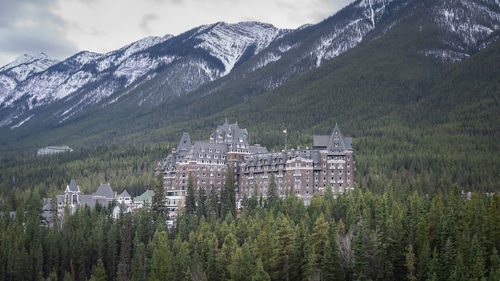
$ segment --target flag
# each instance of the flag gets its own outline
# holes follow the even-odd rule
[[[287,133],[287,129],[285,129],[282,131],[285,135]]]

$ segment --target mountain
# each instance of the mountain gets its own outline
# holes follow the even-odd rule
[[[116,93],[120,92],[111,102],[115,101],[131,89],[159,75],[162,83],[157,86],[168,91],[164,98],[181,95],[219,77],[226,75],[234,66],[260,51],[276,38],[288,31],[278,29],[271,25],[254,22],[247,22],[235,24],[221,23],[198,27],[178,36],[148,37],[106,54],[101,54],[83,51],[59,63],[32,73],[15,84],[6,82],[0,93],[1,125],[16,128],[27,121],[24,117],[32,118],[39,112],[38,108],[49,107],[54,103],[58,103],[57,109],[51,113],[53,122],[62,122],[88,107],[94,105]],[[6,71],[10,70],[9,65],[5,67]]]
[[[137,58],[149,58],[147,65],[151,65],[153,58],[162,58],[170,63],[160,63],[147,73],[141,71],[140,63],[130,63],[138,68],[125,68],[130,75],[120,75],[121,79],[111,79],[123,63],[110,67],[106,82],[93,83],[65,97],[24,112],[14,121],[0,129],[3,136],[1,145],[6,148],[16,146],[25,148],[40,145],[40,141],[47,144],[64,143],[82,146],[119,142],[141,142],[155,140],[175,140],[175,135],[181,130],[192,128],[200,129],[212,126],[224,115],[261,124],[268,124],[270,115],[274,118],[272,127],[288,126],[298,129],[325,129],[335,118],[354,128],[358,128],[357,121],[366,123],[418,102],[426,97],[435,78],[444,69],[470,57],[498,40],[500,21],[498,0],[429,1],[403,0],[360,0],[354,2],[319,24],[304,26],[296,30],[279,30],[269,25],[258,23],[243,23],[232,25],[221,23],[199,27],[130,55],[125,61],[142,61]],[[280,137],[263,131],[256,136],[257,141],[273,146]],[[100,96],[109,81],[120,83],[120,87],[106,95]],[[319,74],[329,79],[317,84]],[[91,69],[98,63],[87,63],[84,69]],[[58,69],[63,62],[45,70]],[[2,118],[9,109],[1,109]],[[340,103],[344,99],[350,101],[344,104]]]

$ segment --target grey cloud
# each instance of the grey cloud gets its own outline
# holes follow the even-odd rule
[[[51,6],[55,4],[55,0],[19,0],[15,1],[0,1],[0,51],[3,55],[0,58],[0,65],[4,65],[9,62],[6,58],[16,57],[26,53],[37,53],[42,51],[55,58],[62,59],[78,51],[76,45],[65,38],[65,32],[67,28],[67,24],[59,17],[51,12]]]
[[[143,16],[139,24],[139,27],[143,30],[147,32],[149,32],[152,30],[149,28],[149,24],[154,21],[158,20],[160,18],[158,15],[151,13],[150,13]]]

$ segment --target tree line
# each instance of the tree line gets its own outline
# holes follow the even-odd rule
[[[244,200],[243,209],[237,211],[233,200],[229,194],[234,194],[234,185],[228,180],[221,193],[210,192],[208,198],[200,191],[196,196],[191,182],[185,208],[181,211],[173,228],[167,228],[165,211],[154,200],[151,206],[132,213],[122,213],[118,219],[112,219],[111,209],[98,206],[93,210],[82,208],[55,221],[57,227],[49,228],[40,226],[40,196],[33,192],[25,205],[19,207],[14,218],[3,215],[0,221],[0,280],[255,280],[499,280],[500,276],[500,195],[474,192],[469,196],[461,192],[456,185],[450,186],[448,194],[424,195],[417,192],[402,193],[397,185],[387,186],[382,193],[358,188],[350,193],[335,195],[330,188],[324,196],[314,195],[308,207],[292,192],[282,199],[270,188],[270,196],[266,199],[253,195]]]

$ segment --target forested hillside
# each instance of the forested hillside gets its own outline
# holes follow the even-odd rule
[[[0,280],[254,280],[480,280],[495,281],[500,279],[500,258],[497,250],[500,246],[500,196],[474,192],[469,199],[460,192],[456,185],[449,185],[449,195],[425,196],[408,191],[395,184],[378,193],[365,189],[358,189],[335,199],[331,189],[322,197],[315,195],[307,208],[292,192],[284,199],[263,200],[253,196],[244,202],[245,209],[235,218],[236,210],[214,192],[208,197],[191,198],[196,204],[179,217],[176,228],[167,230],[160,209],[149,210],[145,208],[135,213],[123,213],[118,220],[111,217],[111,209],[98,207],[93,211],[82,209],[60,221],[53,221],[62,227],[42,228],[39,223],[40,197],[35,191],[25,205],[17,210],[15,220],[4,215],[0,220]],[[227,184],[221,193],[228,194],[234,191],[234,186]]]

